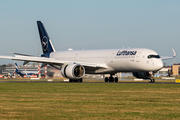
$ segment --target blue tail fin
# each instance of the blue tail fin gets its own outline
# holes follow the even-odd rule
[[[19,70],[17,63],[15,63],[16,71],[16,73],[20,71]]]
[[[24,77],[24,75],[19,69],[17,63],[15,63],[16,71],[14,71],[22,77]]]
[[[55,52],[55,50],[49,37],[43,24],[41,21],[37,21],[38,28],[41,42],[43,53],[45,54],[53,52]]]

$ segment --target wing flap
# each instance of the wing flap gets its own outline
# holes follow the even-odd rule
[[[38,57],[30,56],[32,57],[24,56],[15,55],[15,57],[11,56],[0,56],[0,58],[9,59],[23,61],[35,62],[46,63],[53,63],[61,65],[65,62],[64,61],[53,59],[55,58],[48,58],[42,57]]]

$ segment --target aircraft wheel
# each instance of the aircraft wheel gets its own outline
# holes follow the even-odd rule
[[[114,82],[114,78],[113,77],[109,77],[109,82]]]
[[[108,77],[105,77],[105,82],[108,82],[109,81]]]
[[[79,82],[82,82],[83,81],[82,77],[80,80],[79,78]]]
[[[155,83],[155,79],[151,79],[150,78],[149,83]]]
[[[118,82],[118,77],[115,77],[115,82]]]
[[[152,80],[150,78],[149,83],[152,83]]]
[[[71,79],[69,79],[69,82],[73,82],[73,80]]]

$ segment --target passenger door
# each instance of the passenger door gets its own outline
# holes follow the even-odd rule
[[[140,60],[141,52],[138,52],[137,56],[136,54],[136,62],[140,62]]]

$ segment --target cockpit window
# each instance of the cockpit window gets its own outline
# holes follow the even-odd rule
[[[149,59],[154,58],[160,58],[160,56],[158,55],[149,55],[148,57]]]

